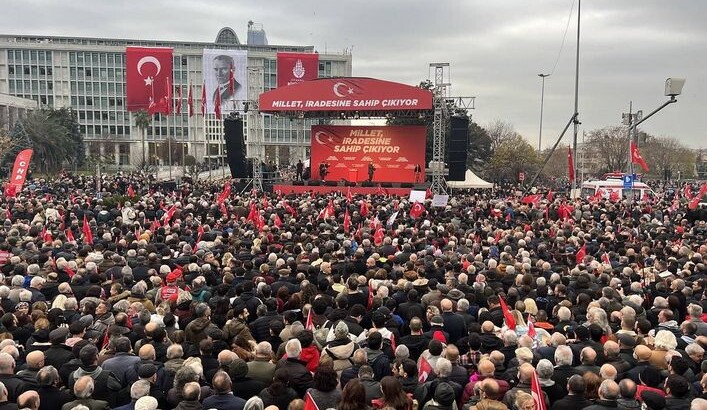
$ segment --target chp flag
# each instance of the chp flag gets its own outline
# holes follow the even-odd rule
[[[243,50],[209,49],[203,49],[203,73],[206,90],[204,94],[208,113],[217,113],[216,103],[220,101],[220,115],[226,115],[233,111],[243,111],[243,103],[248,99],[248,77],[247,64],[248,58],[247,51]]]
[[[27,176],[28,171],[31,158],[33,154],[33,149],[26,149],[19,152],[15,160],[12,173],[5,190],[5,197],[14,197],[21,191]]]
[[[277,86],[281,87],[299,83],[306,81],[317,79],[319,70],[319,55],[316,53],[297,53],[281,52],[277,54]]]
[[[161,113],[168,114],[170,110],[170,104],[158,104],[166,101],[171,94],[171,88],[173,68],[173,49],[157,47],[126,47],[126,103],[128,112],[134,112],[151,109],[153,113]]]

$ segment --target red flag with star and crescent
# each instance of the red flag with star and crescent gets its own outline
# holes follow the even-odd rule
[[[343,223],[344,231],[348,233],[350,229],[351,225],[351,219],[348,208],[347,208],[345,212]]]
[[[571,147],[568,147],[568,169],[569,181],[572,182],[575,180],[575,170],[574,166],[573,153]]]
[[[410,216],[415,219],[419,218],[425,211],[424,207],[420,202],[416,202],[412,207],[409,212]]]
[[[86,216],[85,214],[83,217],[83,222],[82,229],[84,238],[84,242],[87,244],[93,244],[93,237],[91,229]]]
[[[221,107],[221,93],[217,91],[214,106],[214,113],[217,119],[221,119],[222,118]]]
[[[188,109],[188,115],[189,117],[193,116],[194,112],[193,101],[193,89],[192,84],[190,81],[189,85],[187,101]]]
[[[535,410],[547,410],[545,401],[544,397],[544,393],[540,384],[537,373],[533,371],[531,382],[531,394],[535,403]]]
[[[202,85],[201,104],[201,112],[202,116],[206,116],[207,112],[206,87],[204,82]]]
[[[578,251],[575,256],[576,256],[576,263],[578,264],[582,263],[583,260],[586,255],[586,244],[583,244],[581,248]]]
[[[366,201],[362,201],[361,204],[361,206],[359,212],[362,217],[366,217],[368,214],[368,207]]]
[[[516,326],[516,322],[515,319],[511,313],[504,299],[505,298],[499,297],[499,299],[506,326],[509,328],[507,329],[515,330]]]
[[[173,69],[173,48],[147,47],[126,47],[126,103],[128,112],[134,112],[150,109],[150,104],[157,105],[152,108],[153,112],[168,114],[170,109],[169,105],[156,104],[172,91],[166,89],[168,84],[167,79],[171,82]]]
[[[630,143],[631,158],[631,162],[634,164],[639,164],[645,172],[649,172],[649,168],[647,164],[641,155],[636,144],[632,141]]]
[[[282,221],[278,214],[275,214],[273,224],[278,228],[280,228],[282,225]]]

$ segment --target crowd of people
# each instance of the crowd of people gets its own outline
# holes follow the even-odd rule
[[[707,409],[707,328],[706,209],[689,209],[686,200],[663,194],[648,201],[571,200],[561,195],[527,204],[509,190],[456,193],[445,207],[433,207],[429,200],[413,211],[408,199],[384,195],[293,195],[231,191],[223,181],[186,183],[170,192],[138,174],[94,177],[65,174],[52,179],[29,179],[17,197],[0,199],[0,212],[6,212],[0,231],[0,410],[97,410],[370,409],[421,410]]]

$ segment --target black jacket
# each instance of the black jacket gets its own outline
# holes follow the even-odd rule
[[[312,387],[313,383],[313,378],[310,372],[308,371],[303,363],[297,359],[291,358],[283,359],[278,363],[278,367],[286,369],[289,375],[290,385],[297,393],[301,397],[303,397],[307,389]]]
[[[17,398],[23,393],[27,390],[27,386],[25,382],[16,375],[12,375],[0,374],[0,380],[5,386],[8,392],[8,401],[12,402],[16,402]]]
[[[444,323],[443,330],[449,334],[449,340],[447,340],[447,344],[455,344],[459,339],[468,335],[466,323],[463,317],[459,315],[452,312],[445,312],[441,315]]]
[[[270,323],[273,321],[278,321],[283,322],[282,316],[278,315],[276,311],[271,312],[267,312],[264,316],[258,318],[249,325],[251,333],[257,342],[261,342],[267,340],[270,334]]]
[[[73,397],[69,391],[63,388],[59,388],[52,386],[44,386],[37,389],[36,390],[40,398],[40,405],[39,410],[60,410],[63,405],[71,401]]]
[[[417,361],[420,356],[429,346],[430,340],[427,336],[423,335],[409,335],[401,338],[398,343],[403,344],[409,349],[410,359]]]
[[[49,365],[53,366],[57,369],[60,369],[63,364],[68,362],[74,358],[74,357],[71,351],[67,346],[63,345],[53,345],[44,352],[45,358],[45,365]]]
[[[563,398],[555,402],[552,406],[550,410],[578,410],[592,405],[592,402],[588,400],[582,395],[568,395]]]

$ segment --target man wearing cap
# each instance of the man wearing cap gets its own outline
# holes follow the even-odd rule
[[[67,362],[74,358],[69,347],[65,344],[69,332],[69,328],[63,326],[52,330],[49,334],[49,338],[51,345],[44,353],[45,358],[44,359],[45,365],[49,365],[53,366],[57,369]]]

